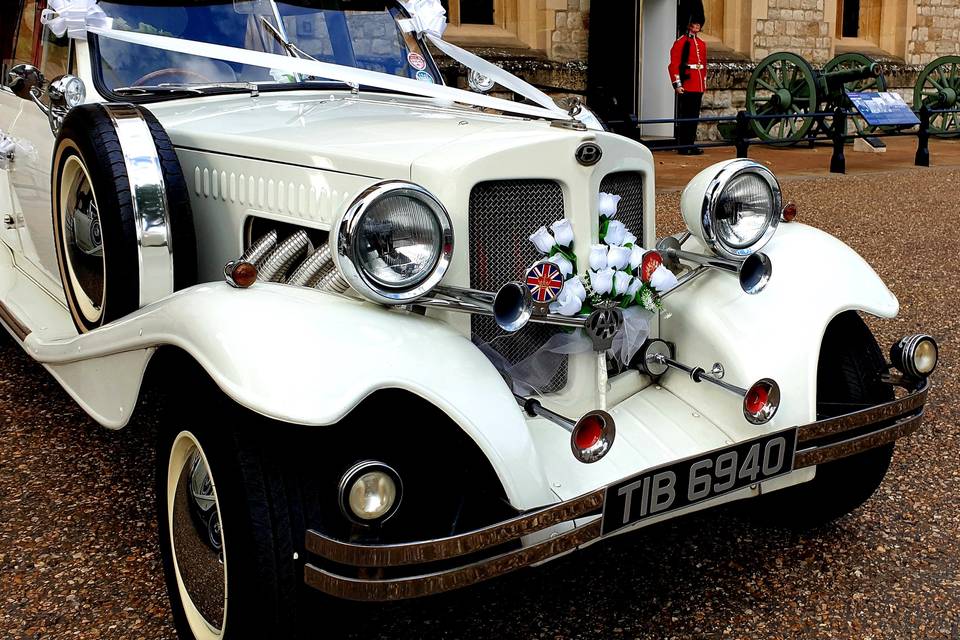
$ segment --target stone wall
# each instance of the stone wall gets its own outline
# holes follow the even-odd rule
[[[758,60],[773,52],[786,50],[795,52],[815,64],[827,62],[830,58],[831,38],[828,31],[829,25],[824,19],[824,0],[768,0],[767,18],[756,20],[753,42],[754,46],[754,58]],[[936,2],[940,0],[926,0]]]
[[[548,56],[551,60],[564,61],[578,60],[585,61],[588,56],[587,46],[589,25],[589,14],[590,0],[553,0],[547,5],[555,8],[547,10],[553,14],[553,20],[549,23],[552,29],[549,45]],[[615,0],[600,0],[604,1],[617,1]]]
[[[940,56],[960,54],[960,0],[914,0],[916,4],[916,24],[912,27],[907,46],[906,62],[916,64],[925,64]]]

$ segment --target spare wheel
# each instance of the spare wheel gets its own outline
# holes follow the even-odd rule
[[[54,147],[51,185],[53,225],[59,268],[69,309],[79,332],[88,332],[197,282],[196,242],[188,191],[173,145],[162,126],[148,110],[135,105],[93,104],[76,107],[66,116]]]

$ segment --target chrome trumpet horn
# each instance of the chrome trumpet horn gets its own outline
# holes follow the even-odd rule
[[[494,319],[497,325],[505,331],[510,332],[518,331],[528,323],[533,313],[533,301],[529,289],[525,286],[518,282],[507,282],[497,292],[492,305]]]
[[[668,268],[678,266],[679,260],[683,260],[695,263],[703,267],[710,268],[737,276],[741,288],[745,293],[753,295],[758,293],[764,289],[772,276],[772,262],[769,256],[761,252],[752,254],[742,261],[731,260],[717,256],[708,256],[682,250],[680,241],[671,235],[658,242],[657,249]]]
[[[507,282],[496,293],[445,285],[438,286],[428,295],[415,301],[415,305],[447,311],[452,311],[492,317],[501,329],[510,332],[518,331],[530,322],[564,327],[583,328],[586,324],[586,319],[581,317],[567,317],[536,306],[528,289],[518,282]]]

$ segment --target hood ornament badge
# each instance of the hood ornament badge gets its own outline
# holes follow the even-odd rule
[[[603,153],[599,145],[594,142],[585,142],[576,149],[575,156],[578,163],[584,166],[591,166],[595,165],[601,160]]]

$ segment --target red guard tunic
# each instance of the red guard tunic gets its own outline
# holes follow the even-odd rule
[[[706,45],[702,39],[695,35],[689,33],[679,37],[672,47],[668,69],[671,81],[675,88],[680,84],[685,92],[698,93],[703,93],[706,89],[707,59]],[[689,54],[686,64],[686,70],[685,79],[681,82],[681,59],[684,46],[688,40],[690,41]]]

